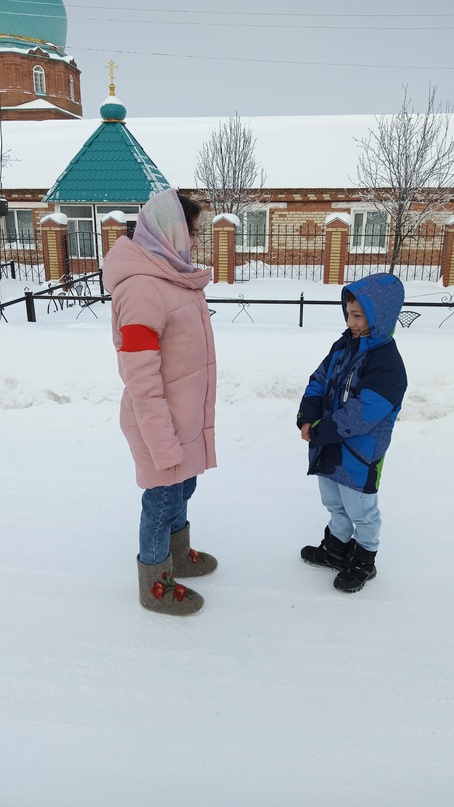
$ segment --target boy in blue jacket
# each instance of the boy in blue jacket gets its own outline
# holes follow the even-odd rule
[[[375,558],[378,546],[381,522],[377,493],[384,458],[407,385],[405,367],[392,335],[404,300],[404,288],[399,279],[391,274],[374,274],[343,287],[341,298],[347,329],[333,345],[328,355],[310,378],[300,405],[297,421],[303,439],[309,443],[309,474],[318,475],[321,501],[330,513],[330,519],[319,547],[307,546],[301,550],[302,560],[313,565],[333,568],[338,571],[333,586],[345,592],[359,592],[367,581],[376,577]]]

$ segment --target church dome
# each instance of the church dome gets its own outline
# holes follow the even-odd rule
[[[66,44],[67,24],[66,11],[62,0],[0,0],[0,48],[2,38],[14,39],[31,41],[31,43],[50,43],[64,51]]]
[[[126,109],[122,102],[113,94],[111,94],[104,101],[100,108],[100,112],[102,119],[106,122],[124,122],[126,115]]]

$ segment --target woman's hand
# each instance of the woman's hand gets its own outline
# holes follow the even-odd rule
[[[308,442],[312,441],[311,440],[309,433],[309,432],[311,425],[310,423],[304,423],[301,428],[301,435],[302,439]]]

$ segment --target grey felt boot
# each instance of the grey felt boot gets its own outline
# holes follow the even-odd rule
[[[193,577],[205,575],[212,573],[217,567],[218,563],[216,558],[212,555],[194,550],[190,546],[190,525],[187,521],[185,527],[178,532],[174,533],[170,537],[170,552],[172,556],[173,566],[173,570],[176,575],[182,577]]]
[[[149,565],[141,563],[139,556],[137,556],[140,602],[143,607],[149,610],[163,614],[179,616],[191,615],[199,611],[202,607],[204,602],[203,597],[196,592],[175,581],[173,575],[171,554],[163,563]]]

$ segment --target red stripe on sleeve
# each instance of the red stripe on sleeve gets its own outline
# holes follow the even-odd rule
[[[122,344],[118,352],[136,352],[148,350],[160,350],[159,337],[157,332],[145,326],[138,324],[123,326],[120,330],[122,337]]]

